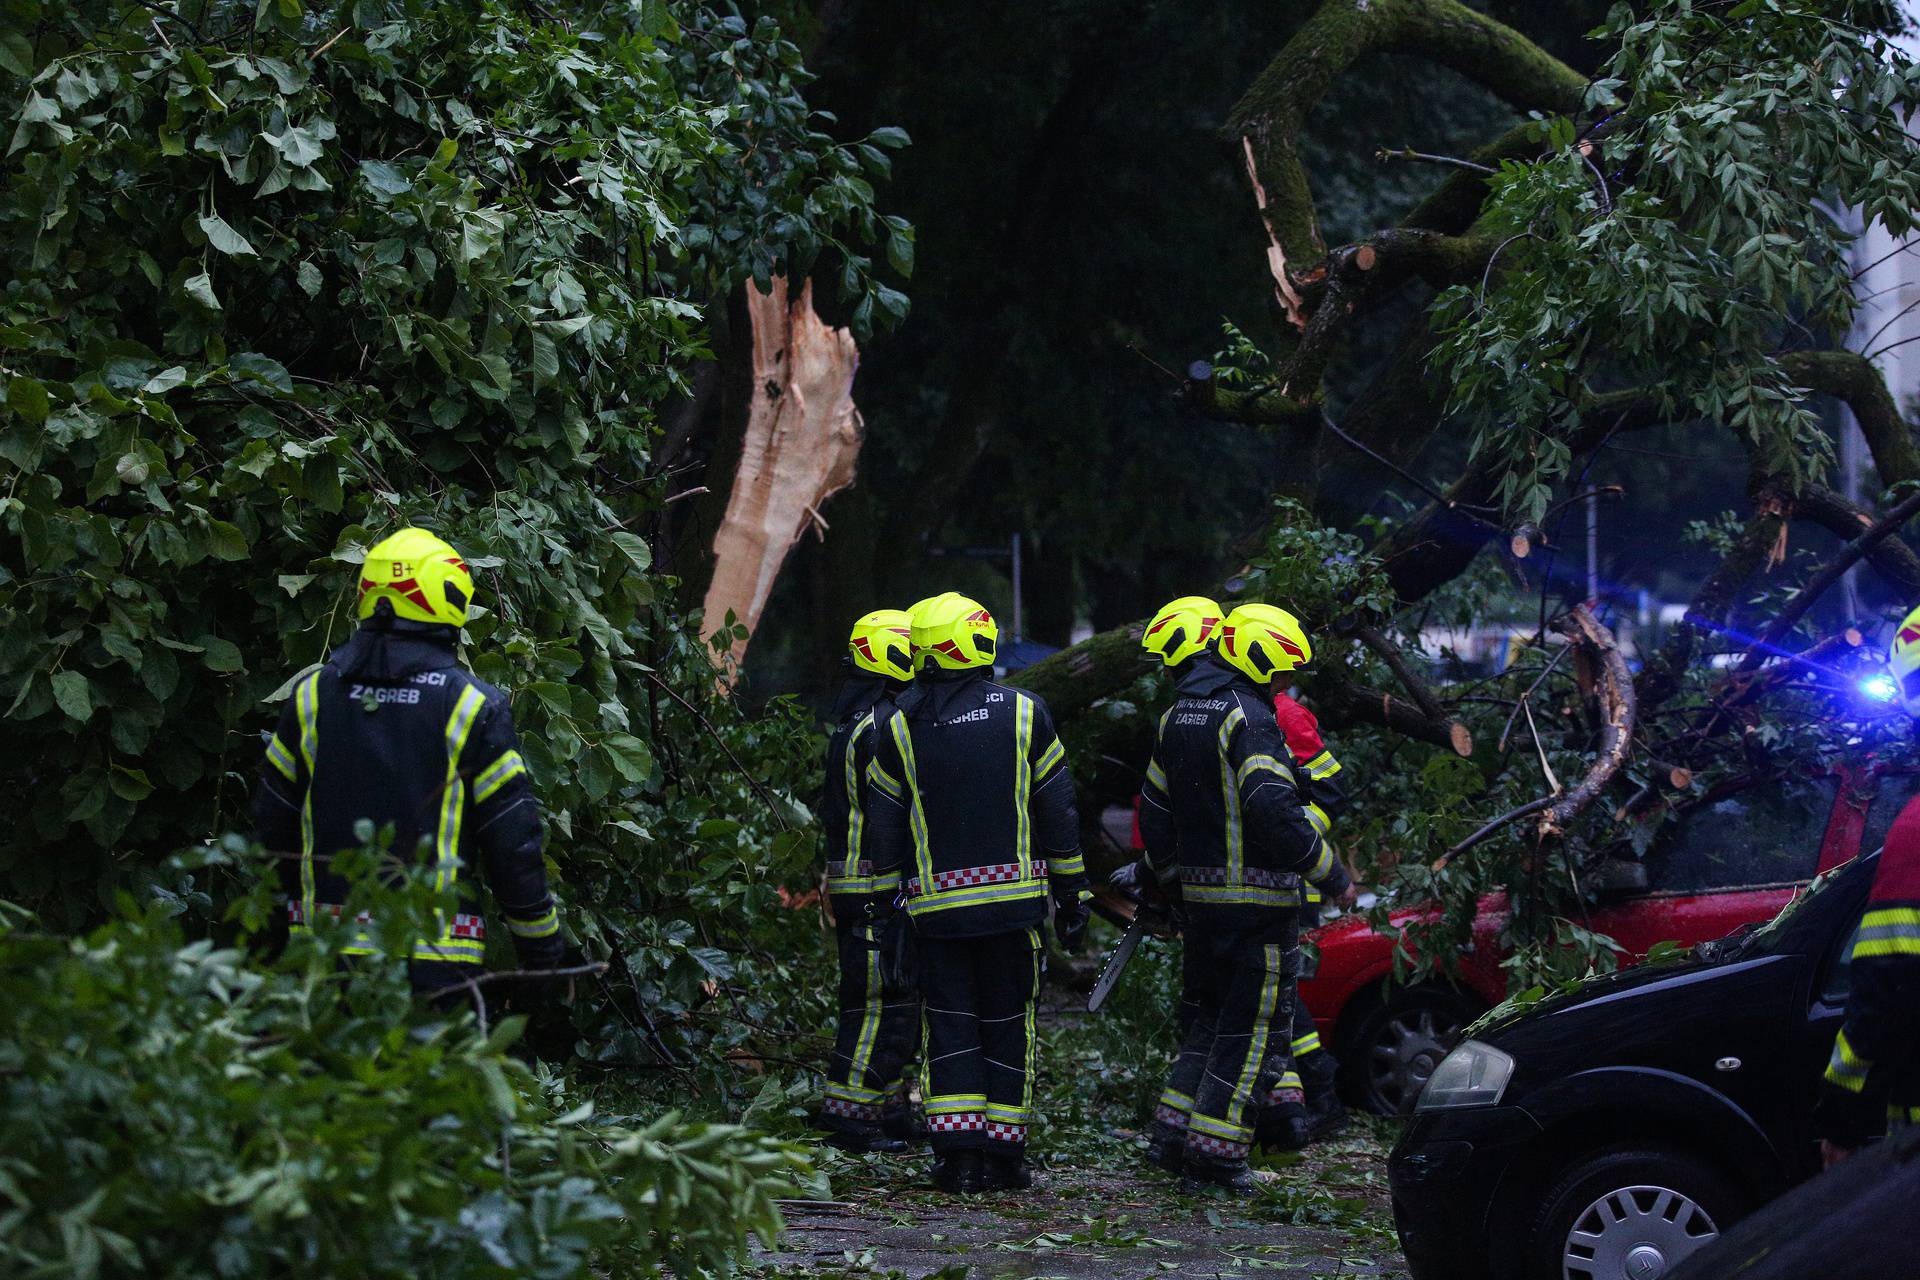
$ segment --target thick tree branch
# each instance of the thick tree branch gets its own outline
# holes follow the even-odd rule
[[[1879,368],[1860,354],[1850,351],[1789,352],[1777,357],[1781,368],[1800,386],[1845,401],[1862,429],[1883,484],[1888,486],[1920,478],[1920,447],[1916,447],[1913,429],[1903,418]]]
[[[1797,625],[1808,609],[1856,563],[1877,545],[1889,537],[1920,509],[1920,491],[1916,491],[1894,507],[1864,532],[1847,544],[1812,577],[1802,589],[1790,598],[1746,652],[1737,668],[1741,673],[1755,669],[1770,657],[1779,656],[1781,642]]]
[[[1057,723],[1068,719],[1152,669],[1140,644],[1146,623],[1142,620],[1103,632],[1017,672],[1008,679],[1009,684],[1038,694],[1047,704]]]
[[[1364,626],[1355,629],[1354,633],[1364,646],[1378,657],[1407,691],[1421,711],[1431,720],[1443,721],[1449,718],[1439,700],[1410,667],[1402,650],[1375,627]]]
[[[1875,518],[1872,512],[1838,493],[1822,487],[1815,487],[1801,495],[1794,503],[1794,515],[1816,524],[1844,540],[1850,540],[1872,527]],[[1920,557],[1900,536],[1890,535],[1866,553],[1866,561],[1907,599],[1920,598]]]
[[[1431,717],[1416,706],[1391,695],[1351,683],[1332,667],[1311,676],[1311,689],[1322,720],[1331,729],[1362,723],[1382,726],[1410,738],[1450,749],[1462,757],[1471,756],[1474,743],[1467,726],[1444,713]]]
[[[1452,0],[1373,0],[1365,5],[1342,2],[1325,3],[1304,23],[1249,88],[1229,116],[1229,128],[1241,141],[1244,162],[1269,239],[1268,257],[1278,305],[1298,330],[1308,325],[1300,294],[1323,275],[1326,252],[1299,147],[1299,135],[1309,114],[1339,76],[1370,53],[1399,52],[1418,55],[1462,73],[1520,109],[1569,113],[1579,108],[1585,79],[1512,29]]]

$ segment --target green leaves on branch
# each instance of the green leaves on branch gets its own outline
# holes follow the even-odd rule
[[[1516,518],[1540,519],[1571,462],[1565,441],[1606,391],[1639,386],[1670,418],[1703,418],[1739,431],[1765,471],[1796,485],[1818,478],[1828,463],[1827,437],[1775,355],[1813,339],[1837,344],[1849,331],[1854,303],[1847,253],[1851,209],[1898,237],[1912,227],[1920,199],[1920,146],[1902,123],[1920,104],[1920,72],[1894,45],[1813,0],[1757,0],[1738,21],[1684,0],[1666,0],[1647,9],[1618,5],[1598,35],[1619,47],[1589,92],[1588,106],[1602,122],[1579,130],[1567,119],[1540,120],[1543,159],[1502,165],[1476,231],[1499,245],[1482,281],[1446,290],[1435,300],[1436,364],[1451,384],[1453,406],[1480,423],[1474,449],[1495,452],[1509,467],[1500,496]]]
[[[405,522],[432,526],[465,551],[479,578],[468,660],[513,694],[529,767],[550,810],[556,864],[609,919],[571,927],[612,950],[646,911],[736,919],[778,900],[772,881],[807,861],[703,724],[659,693],[651,674],[680,691],[776,796],[804,785],[813,745],[805,717],[782,708],[754,722],[713,694],[707,656],[662,606],[647,532],[664,483],[649,467],[656,411],[704,354],[703,306],[747,277],[858,258],[848,300],[873,324],[905,315],[906,301],[866,263],[883,251],[901,274],[911,267],[912,228],[873,209],[872,159],[906,143],[898,129],[843,146],[820,133],[803,96],[808,72],[777,28],[690,3],[374,7],[216,0],[180,18],[127,2],[80,7],[18,0],[0,44],[0,112],[11,124],[0,195],[0,786],[44,796],[0,837],[0,884],[58,924],[94,917],[104,888],[158,854],[240,820],[283,681],[347,637],[364,548]],[[732,863],[695,874],[673,860],[683,845]],[[717,816],[741,818],[732,838],[696,834]],[[659,977],[636,943],[637,980]]]
[[[795,1149],[731,1126],[688,1123],[672,1111],[644,1121],[605,1120],[558,1078],[508,1055],[525,1019],[509,1017],[483,1036],[470,1011],[410,1016],[403,966],[370,961],[350,970],[338,956],[351,927],[301,936],[277,966],[264,972],[241,952],[186,939],[175,917],[207,897],[187,878],[154,893],[156,904],[75,939],[51,937],[0,901],[0,1197],[7,1201],[0,1244],[18,1275],[408,1275],[458,1280],[529,1274],[569,1280],[605,1275],[710,1274],[728,1270],[752,1234],[769,1239],[780,1221],[775,1197],[792,1194],[805,1165]],[[141,775],[125,774],[121,784],[137,795]]]

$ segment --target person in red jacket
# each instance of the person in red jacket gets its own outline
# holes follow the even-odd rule
[[[1888,1127],[1920,1124],[1920,797],[1910,800],[1889,828],[1850,960],[1851,988],[1843,1024],[1836,1039],[1812,1116],[1812,1127],[1830,1167]],[[1889,652],[1889,664],[1904,709],[1920,726],[1920,607],[1904,618]]]
[[[1338,1062],[1324,1046],[1296,981],[1292,993],[1290,1064],[1278,1073],[1262,1119],[1263,1137],[1278,1147],[1299,1147],[1328,1136],[1344,1125],[1345,1113],[1335,1090]],[[1284,735],[1300,781],[1308,819],[1323,838],[1328,835],[1334,815],[1344,812],[1348,801],[1338,778],[1343,768],[1322,739],[1317,718],[1290,694],[1291,672],[1276,678],[1272,687],[1276,719]],[[1303,880],[1300,889],[1300,930],[1318,925],[1324,896],[1311,880]]]

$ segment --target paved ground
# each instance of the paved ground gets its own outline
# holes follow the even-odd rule
[[[997,1278],[1079,1277],[1130,1280],[1139,1277],[1269,1275],[1297,1280],[1355,1276],[1405,1277],[1386,1207],[1384,1148],[1377,1130],[1357,1127],[1310,1154],[1277,1164],[1274,1179],[1259,1197],[1243,1201],[1219,1193],[1186,1191],[1176,1180],[1141,1166],[1047,1170],[1033,1191],[959,1201],[934,1193],[925,1182],[926,1158],[841,1160],[828,1166],[835,1200],[788,1204],[788,1226],[776,1251],[759,1251],[755,1261],[766,1276],[886,1275]]]

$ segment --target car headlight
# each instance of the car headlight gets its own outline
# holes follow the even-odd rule
[[[1493,1106],[1499,1103],[1514,1070],[1514,1059],[1505,1052],[1475,1040],[1466,1040],[1454,1049],[1434,1071],[1419,1096],[1416,1108],[1420,1112]]]

